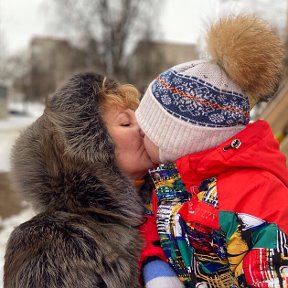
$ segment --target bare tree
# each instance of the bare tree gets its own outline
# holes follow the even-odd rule
[[[128,73],[126,65],[128,57],[129,48],[137,41],[147,35],[151,35],[151,23],[158,19],[152,11],[159,11],[159,0],[86,0],[53,0],[55,23],[69,35],[73,37],[77,42],[82,44],[91,57],[90,64],[100,62],[105,73],[113,77],[123,75],[127,78]]]
[[[29,65],[29,57],[27,52],[25,51],[21,51],[16,54],[10,56],[4,55],[6,56],[1,59],[0,80],[0,81],[4,83],[8,86],[10,86],[16,81],[17,81],[22,78],[27,74],[30,68]]]

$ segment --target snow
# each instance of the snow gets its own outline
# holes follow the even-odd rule
[[[9,160],[11,149],[16,139],[23,130],[40,116],[43,112],[44,108],[42,104],[28,103],[25,104],[25,108],[22,103],[14,103],[9,105],[9,110],[14,112],[13,114],[9,114],[8,118],[0,119],[0,172],[8,172],[10,168]],[[10,234],[15,227],[28,220],[33,217],[34,213],[32,209],[26,204],[22,204],[26,206],[24,206],[22,211],[17,215],[4,219],[0,219],[0,288],[4,287],[3,286],[3,273],[4,257],[6,244]]]
[[[26,113],[21,113],[24,109],[20,103],[14,103],[9,105],[9,109],[18,112],[18,114],[13,114],[9,115],[9,117],[4,119],[0,119],[0,160],[1,158],[0,165],[0,172],[6,172],[10,170],[10,166],[9,162],[11,149],[16,139],[23,130],[34,121],[42,114],[44,108],[42,104],[38,104],[32,103],[25,105],[25,109]]]

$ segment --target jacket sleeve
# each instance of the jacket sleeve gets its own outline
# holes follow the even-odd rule
[[[288,237],[276,224],[267,222],[261,219],[248,214],[240,213],[230,213],[224,212],[220,217],[222,224],[221,230],[225,231],[227,244],[227,252],[230,268],[234,273],[237,278],[240,285],[244,287],[288,287]]]
[[[288,251],[287,247],[288,247],[287,235],[276,226],[278,225],[265,223],[255,230],[251,232],[251,236],[252,247],[243,259],[242,267],[246,283],[252,287],[288,287]]]
[[[224,193],[219,196],[221,200],[221,209],[220,216],[221,230],[225,231],[228,255],[230,266],[238,280],[244,287],[288,287],[288,240],[287,217],[288,213],[287,190],[283,183],[267,172],[255,173],[255,170],[248,171],[246,168],[242,173],[234,173],[228,176],[225,181],[218,182],[218,190],[224,191],[224,183],[228,187],[234,187],[234,189],[230,189],[228,193]],[[226,210],[237,211],[233,213]]]
[[[140,255],[139,262],[140,271],[142,271],[143,265],[150,258],[159,258],[166,262],[167,262],[164,252],[160,245],[160,241],[157,229],[155,212],[156,214],[157,208],[157,200],[154,192],[152,198],[152,203],[151,208],[147,210],[145,216],[144,215],[145,221],[140,228],[140,232],[144,240],[144,245]]]

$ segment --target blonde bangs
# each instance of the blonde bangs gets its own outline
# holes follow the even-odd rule
[[[103,109],[105,110],[112,106],[123,107],[131,109],[135,111],[137,108],[140,102],[140,94],[136,87],[130,84],[125,84],[123,85],[119,85],[115,90],[111,90],[104,92],[103,103]]]

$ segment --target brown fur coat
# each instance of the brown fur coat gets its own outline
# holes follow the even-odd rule
[[[4,288],[38,288],[107,287],[112,288],[139,287],[137,276],[137,259],[141,245],[137,226],[141,224],[142,205],[132,185],[115,164],[114,146],[100,115],[101,96],[99,92],[104,77],[91,73],[74,75],[67,83],[48,99],[44,114],[25,131],[21,135],[15,144],[12,155],[12,172],[18,188],[26,200],[30,201],[39,212],[35,217],[16,228],[11,235],[6,249],[4,272]],[[109,80],[106,85],[113,89],[118,85]]]

